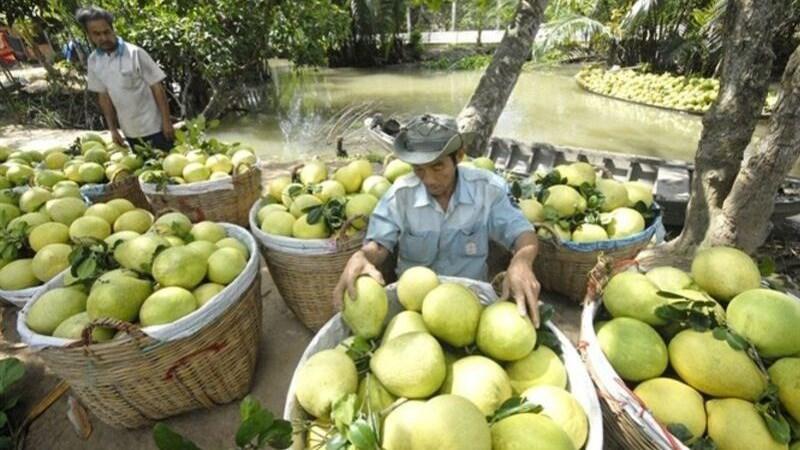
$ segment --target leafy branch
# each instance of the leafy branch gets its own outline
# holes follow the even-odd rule
[[[655,315],[669,323],[676,323],[683,329],[690,328],[696,331],[705,331],[724,326],[724,320],[717,316],[715,309],[717,305],[713,300],[709,299],[700,300],[669,291],[660,291],[656,294],[671,301],[656,308]]]
[[[536,329],[537,335],[535,349],[538,349],[542,345],[551,349],[555,353],[560,356],[562,355],[562,349],[561,344],[556,335],[546,327],[546,323],[551,321],[555,313],[555,309],[551,304],[540,303],[539,308],[540,326]]]
[[[72,251],[69,256],[70,270],[71,275],[75,278],[74,284],[80,283],[89,286],[99,277],[104,273],[119,267],[119,264],[113,256],[113,249],[109,248],[108,244],[103,241],[90,238],[83,238]]]
[[[781,411],[781,404],[778,395],[778,387],[772,383],[769,383],[766,389],[756,401],[755,406],[757,410],[765,422],[772,437],[778,442],[782,444],[787,444],[791,441],[792,429],[789,423]]]
[[[506,418],[517,414],[530,413],[540,413],[543,409],[540,405],[534,404],[523,397],[513,396],[504,402],[492,415],[487,418],[490,426]]]

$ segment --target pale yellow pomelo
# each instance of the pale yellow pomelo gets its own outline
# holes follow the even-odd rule
[[[691,272],[692,277],[699,287],[718,300],[726,302],[742,292],[760,287],[761,276],[758,268],[753,260],[748,255],[741,251],[730,247],[712,247],[697,252],[692,263]]]
[[[81,199],[72,197],[49,200],[45,205],[45,209],[48,215],[55,221],[69,226],[75,220],[83,215],[87,207]]]
[[[193,241],[185,245],[190,249],[198,253],[206,260],[219,248],[216,244],[211,242],[205,241]]]
[[[20,196],[19,203],[20,210],[27,213],[36,211],[43,205],[52,198],[52,193],[47,189],[40,187],[31,187]]]
[[[413,450],[433,449],[440,450],[493,450],[490,429],[481,412],[469,401],[457,395],[440,395],[427,401],[423,408],[411,441]]]
[[[328,172],[325,164],[319,161],[311,161],[303,166],[299,173],[299,178],[302,184],[308,185],[320,183],[328,177]]]
[[[98,203],[90,206],[85,212],[83,216],[95,216],[101,218],[106,221],[109,225],[113,225],[113,224],[119,216],[120,214],[116,208],[107,204],[102,203]]]
[[[724,340],[715,339],[711,331],[699,332],[692,330],[684,330],[676,335],[669,343],[669,357],[671,366],[686,383],[703,393],[717,397],[733,397],[748,400],[756,400],[766,387],[766,381],[756,365],[744,351],[734,349]]]
[[[134,231],[141,234],[146,233],[153,223],[153,216],[149,211],[138,208],[121,214],[114,223],[114,232],[125,231]]]
[[[202,221],[193,225],[190,233],[195,240],[202,240],[214,243],[226,237],[227,234],[223,226],[217,223],[210,221]]]
[[[28,258],[11,261],[0,269],[0,289],[9,291],[24,289],[41,284],[40,280],[34,275],[32,264],[33,260]]]
[[[101,183],[105,178],[105,171],[102,165],[92,162],[81,163],[78,169],[78,173],[81,181],[85,183]]]
[[[309,209],[323,204],[316,196],[308,194],[302,194],[296,197],[295,197],[289,210],[292,215],[296,218],[308,213]]]
[[[84,216],[73,221],[69,228],[69,234],[72,241],[77,243],[84,239],[91,239],[102,240],[108,237],[111,233],[111,226],[104,220],[99,217],[91,216]]]
[[[764,421],[753,404],[740,399],[731,398],[710,400],[705,403],[708,416],[708,435],[714,442],[718,450],[788,450],[788,445],[777,442],[772,436]]]
[[[622,183],[612,179],[597,179],[596,184],[597,189],[603,194],[604,198],[601,207],[601,211],[606,212],[610,212],[618,208],[628,206],[628,191]]]
[[[308,221],[308,215],[306,214],[298,218],[294,223],[292,227],[292,236],[301,239],[324,239],[330,236],[330,232],[324,220],[322,219],[312,225]]]
[[[562,167],[559,171],[561,176],[567,179],[567,184],[572,186],[579,187],[585,183],[591,185],[595,185],[596,177],[596,173],[594,168],[590,163],[582,162],[576,162]]]
[[[109,200],[106,204],[113,207],[118,211],[120,215],[126,212],[136,209],[136,206],[130,201],[126,199],[119,198],[115,199]]]
[[[343,198],[346,194],[345,187],[339,181],[333,180],[325,180],[315,187],[314,194],[322,203],[325,203],[331,199],[336,198]]]
[[[646,276],[637,272],[625,271],[613,276],[606,286],[603,295],[603,301],[606,308],[613,317],[630,317],[655,326],[662,325],[666,322],[655,314],[657,308],[668,303],[668,299],[658,294],[659,288]]]
[[[247,264],[247,261],[239,250],[229,247],[217,249],[208,259],[207,272],[209,281],[220,284],[226,285],[233,281],[244,269]]]
[[[283,191],[288,185],[292,183],[291,177],[287,176],[279,176],[270,181],[268,185],[268,194],[275,199],[279,201],[281,200]]]
[[[84,311],[71,316],[60,323],[57,328],[53,331],[52,336],[67,339],[77,340],[82,338],[82,332],[91,322],[87,313]],[[111,340],[115,333],[115,329],[100,327],[95,327],[92,332],[92,342],[105,342]]]
[[[688,289],[693,282],[689,274],[677,268],[666,266],[661,266],[650,269],[645,275],[659,290],[674,291],[684,289]]]
[[[55,222],[49,222],[37,226],[33,228],[28,237],[29,244],[34,251],[37,252],[47,245],[57,243],[69,243],[69,227],[61,223]]]
[[[566,388],[567,384],[567,377],[566,368],[556,353],[544,345],[541,345],[523,358],[505,365],[506,372],[509,376],[513,391],[518,394],[520,394],[532,386],[545,385],[549,385],[562,388]]]
[[[12,220],[20,216],[21,214],[20,210],[16,206],[9,204],[0,204],[0,227],[4,227]]]
[[[53,243],[42,248],[34,257],[31,263],[31,269],[36,278],[43,282],[47,282],[66,269],[70,267],[69,256],[72,251],[72,246],[62,243]]]
[[[182,171],[182,178],[188,183],[200,182],[205,181],[210,177],[211,173],[210,169],[201,162],[191,162],[185,166]]]
[[[627,191],[628,197],[628,206],[631,207],[635,206],[639,201],[643,202],[648,207],[652,206],[653,202],[653,193],[652,195],[653,186],[644,182],[636,181],[622,183]]]
[[[192,293],[197,301],[198,307],[203,305],[212,299],[223,290],[224,290],[225,286],[220,284],[214,283],[207,283],[197,286],[192,292]]]
[[[141,235],[133,231],[122,231],[120,232],[113,233],[104,240],[108,245],[110,249],[114,249],[119,242],[123,242],[134,238]]]
[[[380,175],[371,175],[364,178],[361,187],[361,193],[369,193],[373,188],[379,184],[386,182],[386,183],[391,184],[386,178]]]
[[[771,381],[778,387],[778,395],[781,403],[795,421],[800,422],[800,357],[778,359],[768,370]]]
[[[295,395],[301,406],[311,415],[318,418],[326,418],[330,413],[332,403],[347,395],[356,393],[358,386],[358,376],[355,364],[345,353],[334,349],[321,351],[311,356],[299,370],[297,374]]]
[[[355,168],[363,180],[373,175],[373,169],[372,165],[369,160],[365,159],[357,159],[352,161],[348,164],[351,168]]]
[[[544,214],[543,205],[535,199],[524,199],[519,201],[519,206],[523,214],[527,220],[531,223],[539,223],[545,220]]]
[[[170,247],[169,241],[158,235],[153,233],[147,233],[125,241],[117,246],[114,250],[114,257],[119,262],[122,267],[143,272],[150,273],[153,259],[159,247]]]
[[[274,210],[266,213],[261,225],[261,230],[266,233],[282,236],[291,237],[293,232],[293,227],[296,219],[290,212]]]
[[[499,301],[484,309],[481,315],[476,336],[476,344],[482,353],[496,360],[505,361],[514,361],[523,358],[533,350],[537,337],[535,328],[529,318],[520,314],[516,304],[508,301]]]
[[[205,162],[205,166],[212,172],[212,176],[215,173],[230,174],[233,168],[233,164],[231,160],[228,156],[221,154],[211,155]]]
[[[405,270],[398,280],[397,289],[397,294],[399,302],[403,305],[405,309],[413,311],[421,311],[424,298],[428,293],[439,285],[438,277],[435,272],[428,268],[423,266],[415,266]]]
[[[386,450],[414,450],[413,440],[421,424],[425,407],[425,402],[417,400],[410,400],[403,403],[387,415],[384,423],[381,447]]]
[[[572,216],[579,211],[579,207],[582,198],[578,191],[571,187],[566,185],[555,185],[548,188],[545,200],[544,199],[543,206],[552,208],[558,213],[559,217],[568,217]]]
[[[397,398],[390,394],[375,376],[368,372],[364,377],[359,384],[357,392],[356,409],[368,413],[379,413],[391,405]]]
[[[693,388],[677,380],[670,378],[653,378],[638,385],[633,391],[650,411],[658,422],[665,428],[671,424],[683,424],[692,435],[690,443],[702,437],[706,428],[706,416],[703,397]]]
[[[800,351],[800,300],[783,293],[767,289],[752,289],[741,293],[732,299],[727,308],[727,318],[729,326],[744,337],[754,345],[758,351],[760,356],[768,358],[776,358],[793,355]]]
[[[491,428],[492,450],[576,450],[568,434],[562,429],[550,418],[542,414],[523,413],[510,416],[493,424]]]
[[[217,247],[221,248],[228,247],[236,249],[243,255],[245,259],[249,259],[249,251],[247,247],[243,243],[237,239],[232,237],[226,237],[216,242]]]
[[[487,170],[492,172],[495,170],[495,166],[494,161],[487,157],[478,157],[471,161],[474,167],[481,169]]]
[[[138,279],[133,271],[127,271],[119,271],[113,276],[106,274],[95,282],[90,291],[86,304],[86,309],[91,319],[106,318],[113,318],[131,323],[137,319],[141,305],[150,295],[153,291],[151,283],[144,279]]]
[[[367,193],[380,200],[384,195],[391,187],[391,183],[387,180],[382,180],[371,187],[366,193]]]
[[[509,378],[501,366],[487,357],[476,355],[461,358],[452,364],[452,376],[448,384],[443,386],[442,393],[458,395],[471,401],[481,412],[485,417],[493,414],[501,404],[511,397],[512,391]]]
[[[275,211],[279,211],[288,212],[287,208],[281,204],[277,203],[272,203],[261,207],[257,213],[257,223],[262,224],[266,216],[270,212]]]
[[[667,348],[659,334],[650,326],[642,321],[625,317],[612,319],[597,332],[597,337],[600,347],[614,369],[623,379],[630,381],[642,381],[660,376],[667,367],[668,359]]]
[[[396,159],[389,162],[384,169],[383,175],[392,183],[399,178],[413,171],[413,167],[409,164],[400,160]]]
[[[139,313],[139,317],[142,327],[172,323],[196,310],[198,306],[197,301],[190,291],[180,287],[171,286],[161,288],[156,291],[147,298],[142,305]]]
[[[189,164],[189,160],[185,155],[177,153],[173,153],[166,156],[162,162],[162,167],[168,176],[173,177],[178,177],[182,176],[184,168]]]
[[[205,277],[208,269],[207,261],[198,253],[185,246],[178,246],[169,248],[161,252],[154,258],[151,272],[155,280],[162,286],[167,287],[174,286],[186,289],[192,289],[198,285]]]
[[[643,216],[637,211],[631,208],[624,207],[615,209],[611,213],[611,220],[607,227],[608,235],[610,239],[618,239],[634,235],[641,232],[645,229],[645,221]]]
[[[21,226],[19,225],[25,223],[25,230],[26,234],[29,234],[33,228],[46,223],[55,223],[43,212],[30,212],[22,215],[10,221],[7,226],[7,230],[11,230]]]
[[[371,214],[378,202],[378,199],[369,194],[357,194],[350,198],[345,207],[345,212],[347,219],[352,220],[351,225],[358,230],[365,228],[367,224],[367,219]]]
[[[87,295],[79,290],[72,288],[56,288],[46,292],[36,299],[28,312],[26,319],[26,325],[34,332],[45,335],[51,335],[63,321],[86,310]]]
[[[282,203],[286,208],[290,208],[294,198],[299,195],[306,192],[305,188],[302,184],[298,183],[291,183],[286,185],[282,191],[280,198]]]
[[[363,179],[358,168],[353,166],[348,165],[337,169],[334,175],[334,179],[342,185],[347,193],[354,193],[359,191]]]
[[[169,243],[171,247],[185,246],[185,241],[182,239],[176,236],[170,235],[166,235],[168,236],[164,236],[164,237]]]
[[[385,317],[388,311],[388,302],[385,290],[376,280],[369,276],[360,276],[356,281],[356,296],[355,300],[350,297],[349,293],[345,291],[342,315],[345,322],[355,335],[370,339],[377,337],[381,334]]]
[[[421,313],[414,311],[402,311],[396,315],[390,320],[385,329],[382,338],[382,343],[386,343],[392,339],[401,335],[412,332],[430,332],[425,325]]]
[[[180,212],[169,212],[162,215],[155,220],[153,224],[153,229],[161,235],[172,235],[180,237],[187,235],[191,231],[192,223],[188,216]]]
[[[608,240],[608,235],[605,229],[600,225],[584,223],[578,226],[572,233],[571,240],[577,242],[592,242]]]
[[[401,335],[389,341],[377,349],[370,361],[370,369],[390,393],[399,397],[414,398],[425,398],[437,391],[441,386],[446,374],[446,370],[442,348],[432,335],[422,332],[414,332]]]
[[[427,294],[422,305],[422,315],[426,326],[430,331],[432,335],[453,346],[460,347],[469,345],[474,342],[480,318],[482,307],[476,295],[469,289],[459,284],[453,283],[442,283]]]
[[[556,224],[551,227],[555,232],[557,236],[555,237],[560,241],[567,241],[571,239],[571,234],[569,230],[562,228],[560,225]],[[537,235],[543,238],[548,239],[553,239],[551,232],[546,228],[542,227],[537,229]]]
[[[585,411],[571,393],[562,388],[544,385],[531,387],[520,395],[530,402],[543,408],[541,413],[551,419],[562,429],[566,432],[576,449],[582,448],[588,436],[588,419]]]

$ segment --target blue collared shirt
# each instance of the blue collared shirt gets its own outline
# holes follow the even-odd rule
[[[125,48],[124,45],[125,44],[122,38],[118,36],[117,39],[117,46],[114,52],[116,57],[117,56],[122,56],[123,53]],[[104,50],[100,48],[96,48],[94,52],[95,54],[100,55],[106,54],[105,50]]]
[[[377,243],[391,251],[397,248],[398,263],[397,270],[398,275],[412,266],[427,266],[440,275],[465,277],[482,280],[487,278],[487,259],[490,239],[509,249],[513,248],[515,241],[522,233],[533,229],[520,210],[511,203],[508,193],[508,185],[504,179],[486,170],[463,167],[459,167],[456,188],[448,205],[447,211],[443,211],[440,204],[430,195],[421,180],[413,173],[398,179],[380,200],[370,218],[366,239]]]

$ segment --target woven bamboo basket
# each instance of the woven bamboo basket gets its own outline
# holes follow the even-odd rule
[[[133,176],[127,176],[127,177],[116,179],[112,182],[98,185],[85,185],[81,187],[81,192],[91,203],[106,202],[110,200],[119,198],[129,200],[138,208],[149,210],[151,209],[146,197],[142,191],[137,177]]]
[[[85,406],[102,421],[115,427],[134,428],[150,425],[154,421],[201,408],[210,408],[242,398],[249,392],[256,365],[262,320],[262,304],[260,296],[260,276],[256,243],[251,238],[248,245],[252,253],[246,269],[232,284],[237,283],[235,298],[229,292],[230,304],[216,298],[203,306],[209,310],[216,310],[219,314],[195,321],[197,330],[185,327],[176,340],[162,340],[153,338],[137,326],[114,319],[97,319],[83,332],[85,339],[63,346],[46,346],[47,342],[61,339],[38,336],[29,344],[40,347],[39,355],[49,369],[66,382]],[[89,344],[92,326],[110,327],[123,332],[122,336],[103,343]],[[18,317],[18,328],[24,339],[32,333],[24,324],[27,309]],[[202,308],[172,324],[147,328],[173,327],[196,313],[203,315]],[[237,237],[248,235],[246,231],[238,227]],[[218,296],[225,296],[227,291],[222,291]]]
[[[587,291],[581,318],[580,339],[579,346],[589,373],[595,383],[601,403],[606,436],[621,448],[635,450],[688,450],[686,446],[657,421],[641,401],[627,386],[612,367],[600,347],[594,327],[594,320],[602,305],[602,289],[613,274],[636,267],[643,267],[652,264],[646,261],[622,260],[616,262],[602,257],[590,274]]]
[[[141,188],[149,204],[152,211],[171,210],[180,211],[189,217],[192,222],[197,222],[205,220],[234,223],[244,227],[248,227],[248,215],[250,208],[261,196],[261,169],[256,165],[243,174],[237,174],[228,179],[217,180],[183,185],[168,185],[162,190],[157,189],[156,185],[145,183],[141,184]]]
[[[535,274],[543,289],[563,295],[576,302],[582,302],[585,296],[587,283],[587,276],[597,263],[598,257],[602,255],[617,260],[625,260],[634,258],[640,251],[646,247],[661,225],[661,213],[657,208],[656,216],[648,227],[641,232],[629,237],[621,239],[586,243],[578,243],[570,241],[561,241],[552,229],[548,239],[540,239],[539,252],[534,269]],[[540,227],[549,227],[545,224],[536,224]]]
[[[563,361],[567,370],[569,389],[585,412],[589,423],[589,433],[583,450],[603,450],[603,420],[598,399],[594,387],[578,352],[566,336],[553,323],[549,322],[545,325],[556,335],[561,345]],[[323,350],[333,348],[351,334],[340,313],[336,313],[315,336],[306,348],[295,370],[288,392],[283,415],[285,420],[295,422],[309,418],[296,399],[295,394],[298,370],[314,354]],[[497,301],[498,297],[493,287],[487,283],[463,278],[441,276],[442,282],[454,282],[467,286],[475,292],[483,304],[487,305]],[[389,308],[385,324],[403,309],[397,298],[396,289],[397,283],[386,285]],[[297,450],[305,450],[305,433],[298,433],[291,448]]]
[[[305,240],[268,235],[261,230],[257,223],[256,215],[261,205],[260,199],[253,204],[250,213],[250,229],[257,241],[270,273],[285,303],[305,326],[315,332],[334,315],[332,296],[334,289],[347,262],[352,255],[361,248],[365,234],[361,232],[351,237],[337,237],[329,239],[321,239]]]

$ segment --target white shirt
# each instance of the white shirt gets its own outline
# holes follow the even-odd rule
[[[150,87],[164,79],[165,74],[146,51],[135,45],[125,42],[119,37],[117,49],[111,54],[99,49],[91,53],[88,61],[87,86],[90,91],[101,93],[108,93],[116,110],[120,127],[127,138],[138,138],[152,135],[162,131],[162,118]]]

